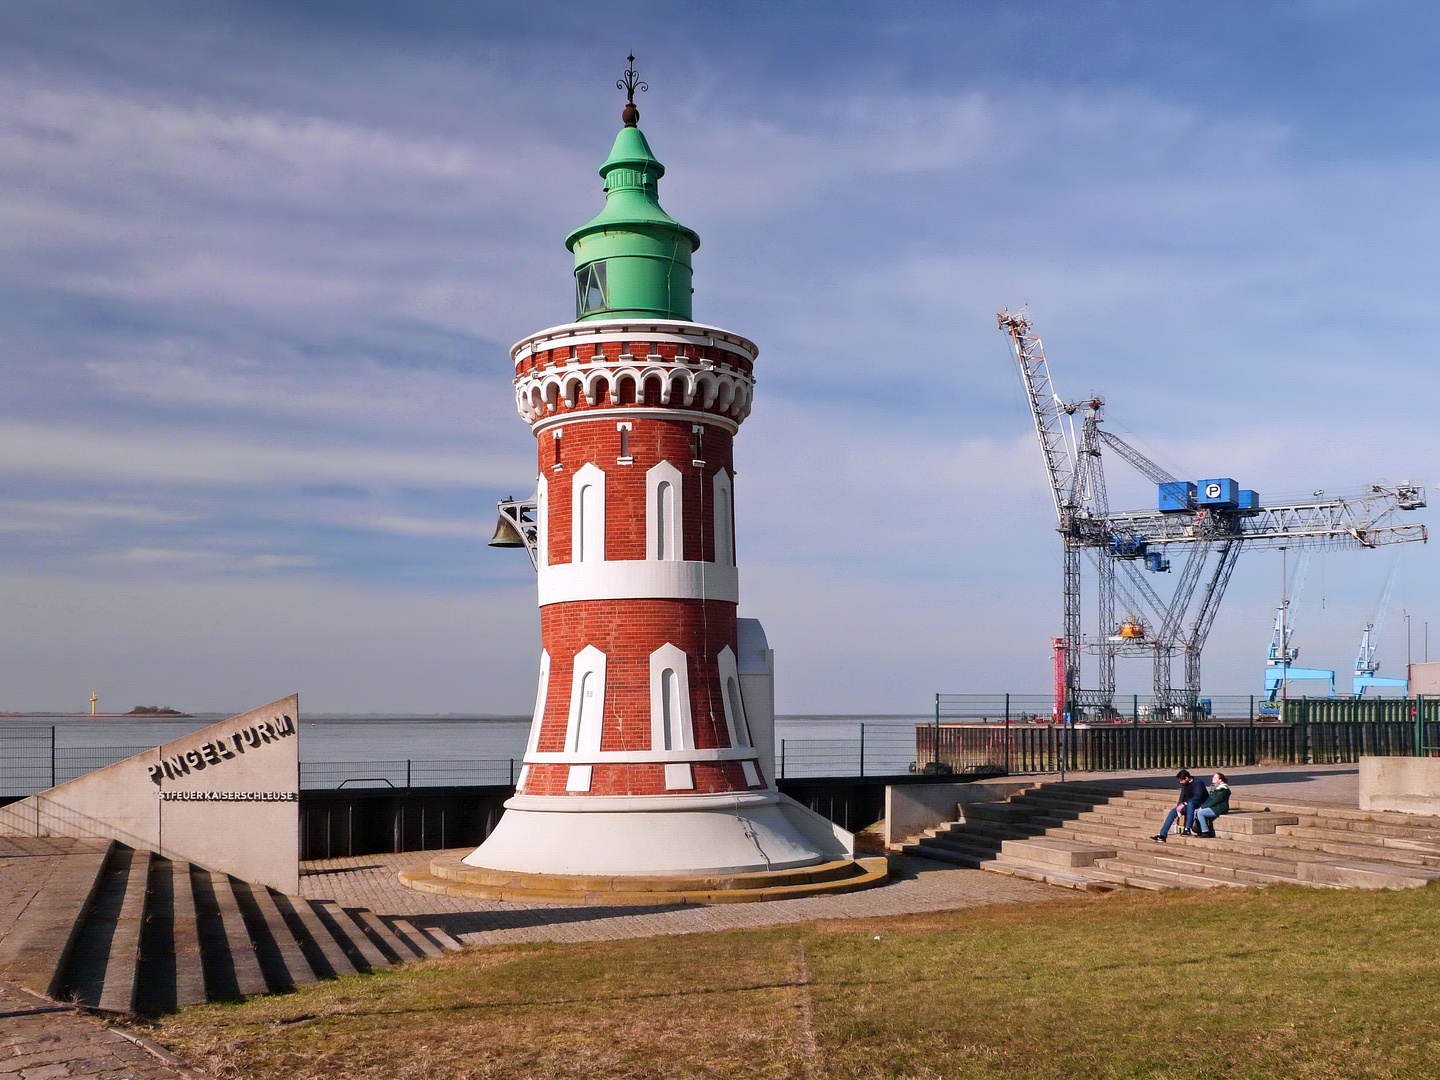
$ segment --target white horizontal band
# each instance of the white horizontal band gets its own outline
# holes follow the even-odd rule
[[[713,326],[676,320],[601,320],[564,324],[542,330],[519,341],[511,349],[512,358],[518,363],[537,349],[552,349],[573,344],[638,340],[709,346],[727,346],[744,354],[752,363],[758,354],[758,346],[743,337]]]
[[[524,759],[525,764],[565,764],[570,765],[591,764],[674,763],[758,760],[758,751],[752,747],[716,748],[668,750],[594,751],[586,752],[531,752]]]
[[[608,560],[592,562],[568,563],[539,567],[537,577],[539,606],[578,601],[629,599],[699,599],[738,603],[738,572],[735,566],[711,562],[655,560]]]
[[[646,419],[679,420],[689,423],[705,423],[720,427],[733,435],[738,433],[739,423],[729,417],[688,409],[676,409],[660,407],[621,407],[595,406],[573,413],[557,413],[532,424],[532,430],[537,436],[544,431],[559,425],[589,421],[614,421],[618,419]]]
[[[606,812],[723,810],[733,812],[779,803],[779,796],[774,790],[736,793],[708,793],[687,795],[615,796],[570,795],[558,796],[515,795],[503,804],[508,809],[536,811],[583,812]]]

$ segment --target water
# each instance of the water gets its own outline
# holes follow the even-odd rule
[[[522,759],[530,727],[529,717],[339,716],[301,717],[299,750],[305,787],[333,787],[344,781],[401,785],[407,782],[501,782],[510,774],[509,761]],[[925,717],[830,715],[779,716],[776,721],[776,754],[787,776],[880,774],[906,772],[914,758],[914,725]],[[158,745],[226,718],[221,714],[200,714],[183,718],[98,718],[37,715],[0,717],[0,729],[29,729],[37,738],[54,726],[61,773],[84,771],[146,747]]]

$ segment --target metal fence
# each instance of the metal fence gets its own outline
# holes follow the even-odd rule
[[[1219,720],[1245,721],[1264,712],[1264,700],[1253,695],[1221,695],[1200,698],[1201,708],[1196,712],[1182,706],[1162,704],[1152,695],[1131,694],[1114,696],[1113,707],[1106,709],[1083,705],[1073,708],[1071,718],[1073,722],[1102,722],[1165,723],[1209,718]],[[1054,695],[1038,694],[954,694],[936,693],[933,713],[938,721],[973,722],[993,722],[1007,719],[1020,723],[1057,721]],[[1372,704],[1380,699],[1370,699],[1363,704]]]
[[[1076,771],[1106,771],[1192,767],[1204,768],[1267,764],[1353,764],[1362,756],[1415,756],[1440,750],[1440,719],[1419,720],[1225,724],[1122,725],[1082,726],[1045,724],[915,725],[915,760],[933,772],[937,761],[942,771],[959,772],[991,767],[1012,774]]]
[[[1269,762],[1303,764],[1355,762],[1362,755],[1408,755],[1440,752],[1440,699],[1290,699],[1282,713],[1260,710],[1227,722],[1146,722],[1140,703],[1132,701],[1131,717],[1094,724],[1063,725],[1036,721],[1048,699],[1041,695],[937,695],[937,715],[933,721],[856,722],[853,736],[777,739],[775,769],[779,778],[887,776],[935,768],[933,762],[956,772],[987,766],[1015,775],[1080,770],[1234,766]],[[514,785],[522,762],[515,757],[486,759],[417,759],[301,761],[300,788],[312,791],[370,788],[399,789]],[[53,726],[0,726],[0,797],[24,797],[153,748],[148,746],[58,747]],[[1222,699],[1229,709],[1253,698]]]
[[[357,787],[385,787],[397,789],[514,784],[521,764],[517,758],[460,760],[404,759],[356,761],[301,761],[300,780],[302,790],[336,790]]]
[[[55,781],[55,732],[54,727],[0,727],[0,796],[15,795],[28,795],[53,785]]]
[[[26,796],[101,768],[152,748],[148,746],[76,747],[57,747],[53,727],[0,727],[0,796]]]
[[[859,722],[854,736],[818,738],[781,738],[776,743],[776,775],[781,778],[829,777],[859,777],[900,774],[914,771],[916,758],[912,722],[894,722],[883,724]]]
[[[521,762],[514,758],[490,759],[417,759],[326,761],[301,761],[300,780],[302,790],[330,790],[357,787],[424,788],[514,784]],[[56,746],[56,728],[30,725],[0,727],[0,797],[25,797],[154,748],[150,745],[86,747]]]

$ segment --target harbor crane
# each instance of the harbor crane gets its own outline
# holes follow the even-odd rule
[[[1289,682],[1311,680],[1328,681],[1330,698],[1335,696],[1335,671],[1331,669],[1316,669],[1293,666],[1300,650],[1290,644],[1294,629],[1291,611],[1303,592],[1309,563],[1310,550],[1302,550],[1297,561],[1293,584],[1286,590],[1277,609],[1272,637],[1268,650],[1264,678],[1265,702],[1274,702],[1282,693]]]
[[[1408,679],[1379,676],[1380,663],[1376,658],[1380,633],[1396,579],[1399,564],[1398,560],[1391,565],[1374,618],[1368,621],[1363,631],[1354,669],[1353,695],[1361,698],[1369,687],[1408,687]]]
[[[1372,547],[1427,539],[1426,526],[1400,516],[1426,506],[1423,483],[1374,483],[1354,497],[1283,500],[1261,507],[1258,495],[1227,478],[1193,482],[1180,480],[1103,426],[1105,401],[1100,395],[1069,402],[1056,392],[1043,345],[1026,311],[997,313],[998,327],[1007,335],[1029,405],[1047,474],[1063,548],[1063,637],[1055,639],[1058,716],[1087,710],[1098,716],[1115,716],[1115,661],[1120,657],[1151,657],[1156,704],[1169,711],[1191,714],[1199,707],[1201,653],[1242,548]],[[1102,452],[1111,452],[1158,486],[1156,509],[1113,512],[1109,506]],[[1098,585],[1098,635],[1087,639],[1081,633],[1081,560],[1094,566]],[[1168,602],[1150,582],[1153,575],[1170,571],[1172,554],[1183,558]],[[1093,689],[1081,686],[1081,652],[1097,656],[1099,677]],[[1184,656],[1183,686],[1172,686],[1174,654]],[[1117,594],[1126,602],[1128,631],[1114,621]]]

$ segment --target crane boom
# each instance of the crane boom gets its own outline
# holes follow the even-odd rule
[[[1176,482],[1176,478],[1136,449],[1108,430],[1099,430],[1099,438],[1146,477],[1156,484]]]
[[[1073,513],[1076,499],[1076,468],[1073,436],[1067,441],[1062,415],[1074,415],[1054,391],[1043,344],[1035,334],[1027,313],[1002,311],[997,315],[999,328],[1008,334],[1039,438],[1059,524],[1064,529]]]

